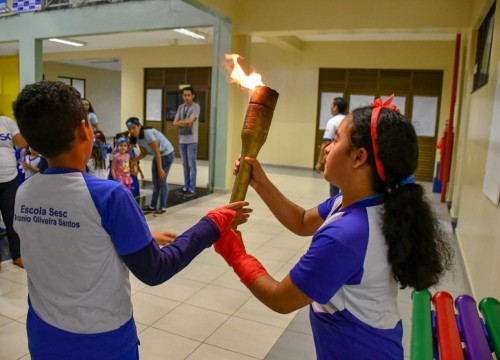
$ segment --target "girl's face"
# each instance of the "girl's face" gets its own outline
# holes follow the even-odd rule
[[[89,102],[85,100],[82,101],[83,105],[83,108],[85,112],[88,112],[90,107]]]
[[[136,125],[134,124],[128,127],[128,129],[130,134],[134,137],[138,137],[140,132],[140,125]]]
[[[349,177],[352,160],[352,144],[350,138],[350,130],[352,122],[352,115],[347,115],[341,124],[331,144],[327,146],[325,150],[327,154],[325,164],[324,177],[327,181],[341,188],[344,181],[349,181]]]
[[[122,154],[126,153],[128,149],[128,144],[125,142],[123,142],[118,145],[118,152],[119,150],[120,154]]]

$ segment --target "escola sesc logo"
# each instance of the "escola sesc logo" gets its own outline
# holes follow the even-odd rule
[[[4,127],[0,127],[0,141],[10,141],[12,140],[12,136],[10,132],[5,128]]]

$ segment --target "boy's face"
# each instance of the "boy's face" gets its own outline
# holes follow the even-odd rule
[[[189,90],[184,90],[183,93],[183,99],[185,104],[188,105],[192,103],[194,99],[194,97],[193,93]]]

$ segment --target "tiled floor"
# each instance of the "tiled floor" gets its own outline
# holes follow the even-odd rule
[[[140,351],[141,359],[238,360],[262,359],[275,360],[299,360],[315,359],[314,347],[306,308],[288,315],[276,314],[259,303],[240,282],[234,273],[211,248],[206,250],[184,270],[162,285],[155,287],[146,286],[132,276],[132,285],[134,312],[141,342]],[[282,228],[253,190],[249,190],[247,198],[254,210],[250,222],[238,228],[242,231],[248,251],[258,258],[272,275],[281,280],[307,249],[310,239],[292,235]],[[25,327],[27,290],[25,271],[4,260],[0,273],[0,360],[29,359]],[[320,176],[309,170],[267,167],[269,176],[289,198],[306,208],[312,207],[324,200],[328,193],[328,186]],[[165,216],[158,218],[148,215],[147,219],[152,229],[169,229],[182,233],[208,211],[229,201],[229,194],[213,194],[168,209]],[[454,272],[447,275],[439,290],[447,290],[454,296],[470,292],[458,257]],[[405,352],[408,357],[411,316],[410,289],[400,291],[398,299],[404,323],[404,340]],[[430,194],[435,208],[450,236],[453,237],[446,206],[439,204],[437,196]],[[182,178],[180,164],[174,164],[168,181]],[[206,184],[206,166],[200,164],[199,183]]]

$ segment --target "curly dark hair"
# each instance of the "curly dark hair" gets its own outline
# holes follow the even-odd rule
[[[372,168],[372,186],[376,192],[384,194],[385,201],[383,210],[381,214],[382,230],[388,246],[388,260],[391,265],[395,279],[399,282],[402,288],[409,286],[419,291],[438,284],[440,277],[451,267],[453,253],[447,239],[446,235],[441,228],[421,185],[415,183],[399,186],[400,182],[413,174],[417,166],[418,158],[417,136],[411,122],[394,110],[382,109],[378,118],[377,133],[378,154],[388,181],[383,182],[378,175],[375,164],[370,130],[372,107],[360,107],[352,112],[351,140],[353,147],[366,149],[368,156],[367,162]]]
[[[87,118],[79,92],[74,88],[61,82],[51,81],[41,81],[24,87],[13,104],[14,115],[17,121],[22,135],[30,145],[45,157],[55,157],[69,150],[70,144],[75,139],[75,130],[82,120]]]

